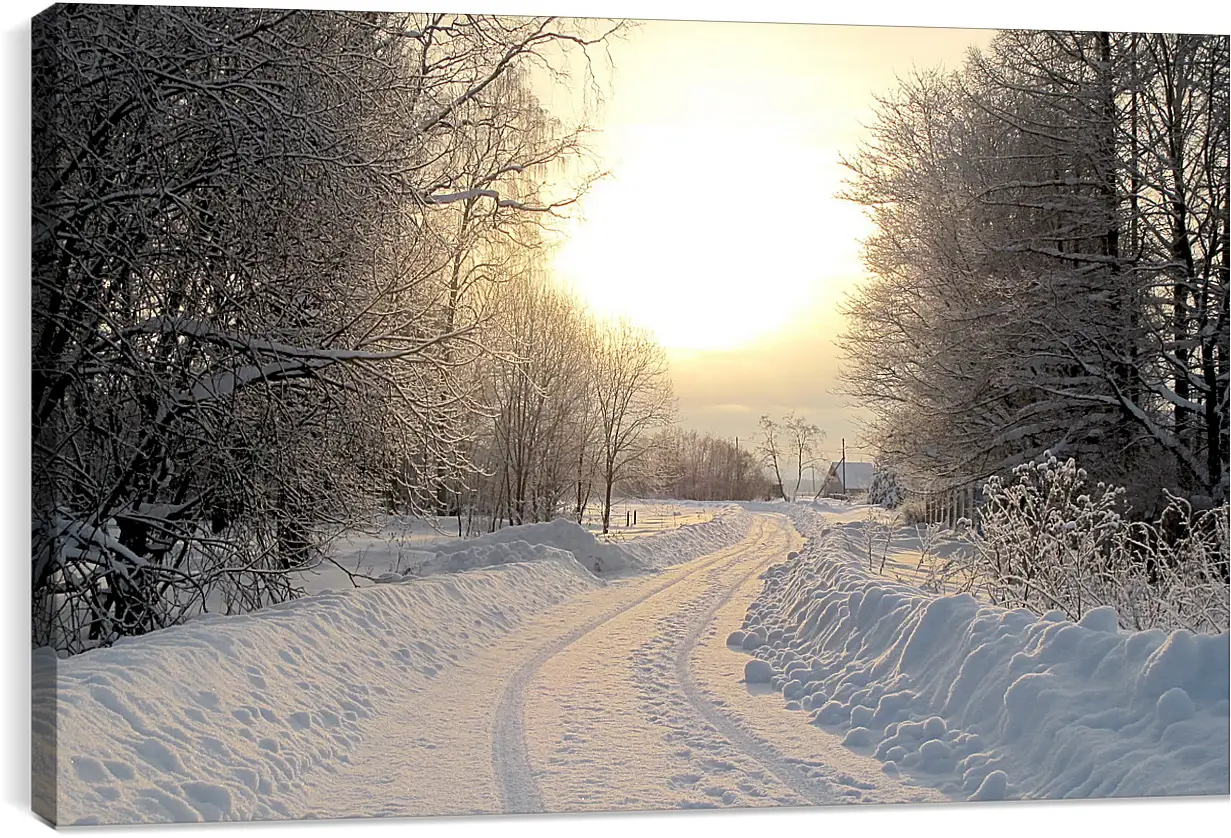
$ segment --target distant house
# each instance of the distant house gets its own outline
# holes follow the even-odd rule
[[[826,476],[819,489],[819,496],[846,496],[866,492],[871,485],[874,474],[874,464],[870,462],[838,462],[829,463]]]

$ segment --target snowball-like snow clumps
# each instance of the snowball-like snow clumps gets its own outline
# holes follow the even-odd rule
[[[765,572],[765,587],[732,640],[773,671],[769,679],[790,701],[801,695],[814,723],[844,733],[846,743],[927,781],[956,796],[979,800],[1229,793],[1228,634],[1195,635],[1186,631],[1119,632],[1113,610],[1096,607],[1075,624],[1056,612],[1043,617],[981,603],[968,594],[938,597],[867,572],[867,555],[858,553],[857,521],[819,514],[816,509],[781,503],[774,508],[791,516],[808,541],[801,554]]]

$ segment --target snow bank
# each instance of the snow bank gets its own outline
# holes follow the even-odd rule
[[[46,747],[58,747],[58,819],[62,824],[255,819],[290,817],[276,801],[278,794],[297,787],[310,771],[329,771],[370,734],[372,720],[392,712],[406,692],[416,692],[542,610],[600,584],[591,574],[557,556],[556,560],[520,563],[309,597],[242,616],[208,617],[57,662],[58,678],[35,678],[34,706],[59,707],[56,737],[36,742],[35,761],[47,762]]]
[[[211,616],[59,661],[51,653],[37,654],[34,707],[58,707],[57,719],[36,717],[34,759],[38,765],[57,764],[56,817],[63,824],[269,819],[293,816],[277,800],[317,770],[329,772],[372,733],[374,720],[396,711],[400,696],[418,691],[547,608],[604,583],[592,571],[596,562],[602,574],[660,568],[722,549],[746,535],[752,516],[732,506],[711,522],[682,527],[626,545],[603,545],[577,524],[563,520],[506,529],[481,538],[431,545],[416,576],[386,573],[382,585],[314,595],[242,616]]]
[[[430,546],[436,558],[427,564],[433,567],[442,567],[450,565],[450,557],[457,557],[458,570],[474,561],[483,561],[485,556],[491,563],[520,560],[511,558],[518,550],[530,546],[551,548],[569,553],[587,570],[605,574],[617,573],[630,570],[632,566],[624,550],[618,546],[600,543],[592,533],[571,520],[559,518],[549,522],[526,524],[503,529],[475,538],[453,540]],[[534,556],[556,560],[561,557],[539,551]]]
[[[652,570],[661,569],[709,554],[739,542],[748,534],[753,518],[746,509],[735,505],[725,505],[711,520],[686,525],[657,534],[642,537],[621,545],[621,549],[635,565]]]
[[[440,552],[433,554],[415,569],[416,575],[425,576],[442,573],[449,573],[516,562],[533,561],[552,561],[560,563],[579,573],[587,573],[573,552],[542,544],[519,541],[490,544],[475,544],[453,552]],[[403,581],[412,576],[400,576],[395,579],[396,574],[388,574],[388,578],[382,577],[381,581]],[[589,570],[594,570],[593,564]]]
[[[844,529],[860,524],[824,518],[811,509],[781,505],[808,539],[805,549],[765,573],[765,587],[728,643],[748,651],[761,663],[748,669],[748,681],[767,681],[783,692],[790,708],[808,711],[814,724],[843,731],[847,746],[876,755],[891,775],[902,769],[923,776],[950,794],[975,800],[1229,793],[1228,634],[1194,635],[1186,631],[1121,633],[1111,608],[1094,609],[1075,625],[1056,612],[1044,616],[982,604],[968,595],[930,597],[913,587],[870,575]]]
[[[747,534],[752,517],[746,510],[733,505],[725,507],[709,521],[690,524],[621,543],[602,543],[588,530],[568,519],[510,527],[476,538],[450,540],[416,552],[420,560],[405,573],[385,573],[378,579],[382,582],[398,582],[434,574],[455,572],[513,562],[534,561],[554,561],[605,577],[658,570],[703,556],[736,543]]]

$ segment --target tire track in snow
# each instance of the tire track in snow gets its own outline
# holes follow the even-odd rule
[[[530,766],[525,737],[524,712],[526,690],[538,672],[548,661],[611,620],[680,584],[724,562],[732,563],[740,561],[745,555],[750,541],[760,541],[766,532],[767,518],[758,518],[755,536],[751,533],[741,542],[684,567],[684,572],[650,589],[638,598],[609,610],[569,632],[541,649],[506,681],[497,706],[493,734],[493,771],[497,779],[502,811],[509,814],[544,812],[541,796]]]
[[[696,713],[731,743],[802,798],[815,805],[831,804],[837,802],[833,794],[817,786],[815,781],[801,774],[798,763],[787,761],[769,745],[756,739],[732,721],[701,691],[691,673],[689,665],[697,644],[704,633],[712,624],[717,614],[753,576],[766,570],[763,562],[740,576],[702,615],[691,622],[677,648],[674,664],[675,674],[684,694]]]

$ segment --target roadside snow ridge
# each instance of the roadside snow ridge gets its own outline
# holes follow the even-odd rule
[[[783,506],[808,540],[803,551],[765,572],[765,587],[728,643],[755,656],[746,669],[748,682],[770,682],[794,708],[808,711],[813,724],[845,731],[846,746],[882,759],[887,774],[908,770],[956,796],[982,801],[1007,797],[1054,798],[1228,793],[1228,634],[1196,635],[1186,631],[1119,632],[1112,608],[1095,608],[1074,624],[1055,611],[1044,616],[982,604],[967,594],[940,597],[870,574],[841,531],[845,524],[829,525],[816,512]]]

